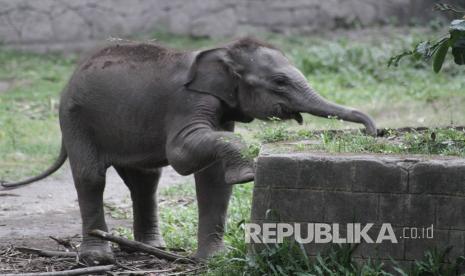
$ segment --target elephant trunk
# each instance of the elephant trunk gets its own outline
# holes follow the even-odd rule
[[[315,92],[309,87],[303,104],[302,112],[309,113],[316,116],[325,117],[334,116],[340,119],[351,122],[359,123],[363,124],[366,128],[366,133],[372,136],[377,136],[377,129],[375,123],[371,117],[364,113],[355,109],[350,108],[335,104],[328,101]]]

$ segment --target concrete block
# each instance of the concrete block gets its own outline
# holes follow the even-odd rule
[[[465,160],[448,159],[444,159],[427,162],[421,162],[412,166],[409,179],[410,187],[410,192],[415,193],[422,193],[444,195],[465,195]]]
[[[322,192],[291,189],[290,190],[282,189],[276,189],[272,191],[271,197],[272,199],[271,208],[279,214],[280,221],[291,222],[322,222],[324,218],[326,205],[325,194]]]
[[[257,181],[255,181],[257,187],[293,187],[298,187],[293,183],[296,183],[300,172],[298,160],[294,158],[286,157],[277,157],[269,158],[265,156],[260,157],[257,163],[256,176]]]
[[[437,252],[442,252],[449,247],[453,247],[447,257],[450,261],[455,261],[456,256],[464,256],[465,252],[464,251],[464,231],[444,230],[435,230],[434,235],[432,239],[406,239],[405,242],[406,246],[405,255],[405,260],[419,260],[423,259],[425,252],[433,250],[440,250]]]
[[[414,259],[422,259],[426,250],[452,248],[448,257],[452,259],[465,254],[465,159],[456,157],[430,156],[407,156],[364,154],[333,154],[306,150],[297,152],[291,143],[280,143],[272,145],[268,145],[262,150],[257,165],[252,221],[265,222],[271,220],[263,215],[265,209],[272,209],[278,216],[273,218],[273,222],[298,223],[303,226],[307,224],[324,223],[333,226],[337,224],[342,237],[346,237],[345,227],[350,223],[360,223],[362,227],[368,223],[374,223],[369,236],[375,240],[383,224],[388,224],[392,227],[397,242],[367,243],[359,243],[352,256],[363,261],[369,258],[381,261],[393,259],[403,267],[411,265]],[[316,244],[313,242],[303,245],[309,256],[315,256],[332,247],[331,243]],[[267,195],[257,194],[266,191]]]
[[[436,222],[437,228],[444,229],[452,229],[465,230],[465,201],[464,197],[459,197],[441,196],[437,198],[437,215]]]
[[[378,195],[374,194],[368,194],[345,192],[327,192],[324,197],[325,215],[324,221],[330,223],[338,222],[339,223],[368,223],[377,221],[378,211],[376,207],[378,206]]]
[[[380,194],[379,217],[378,221],[381,223],[390,223],[397,226],[416,227],[429,226],[435,223],[435,212],[436,200],[433,196],[427,195],[390,194]]]

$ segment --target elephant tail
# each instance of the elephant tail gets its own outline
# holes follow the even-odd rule
[[[6,188],[14,188],[32,183],[45,178],[57,171],[64,163],[66,161],[67,157],[67,153],[63,143],[62,143],[59,156],[58,157],[52,165],[46,170],[40,174],[36,176],[26,179],[22,181],[9,183],[0,180],[1,187],[2,186]]]

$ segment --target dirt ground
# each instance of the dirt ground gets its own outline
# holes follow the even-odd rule
[[[45,249],[57,249],[57,244],[48,236],[61,237],[72,237],[81,233],[81,220],[78,207],[76,192],[73,185],[70,169],[67,163],[59,172],[41,181],[13,190],[0,190],[0,248],[12,245],[16,246],[35,247]],[[112,167],[107,173],[107,182],[104,197],[105,203],[113,206],[130,205],[129,191]],[[163,170],[159,188],[193,181],[192,176],[184,177],[176,173],[170,166]],[[107,223],[110,229],[122,226],[129,226],[133,223],[129,220],[121,219],[116,220],[107,215]]]

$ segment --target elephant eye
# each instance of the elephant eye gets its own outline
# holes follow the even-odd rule
[[[278,86],[284,86],[288,84],[288,80],[285,78],[277,78],[273,80],[273,83]]]

